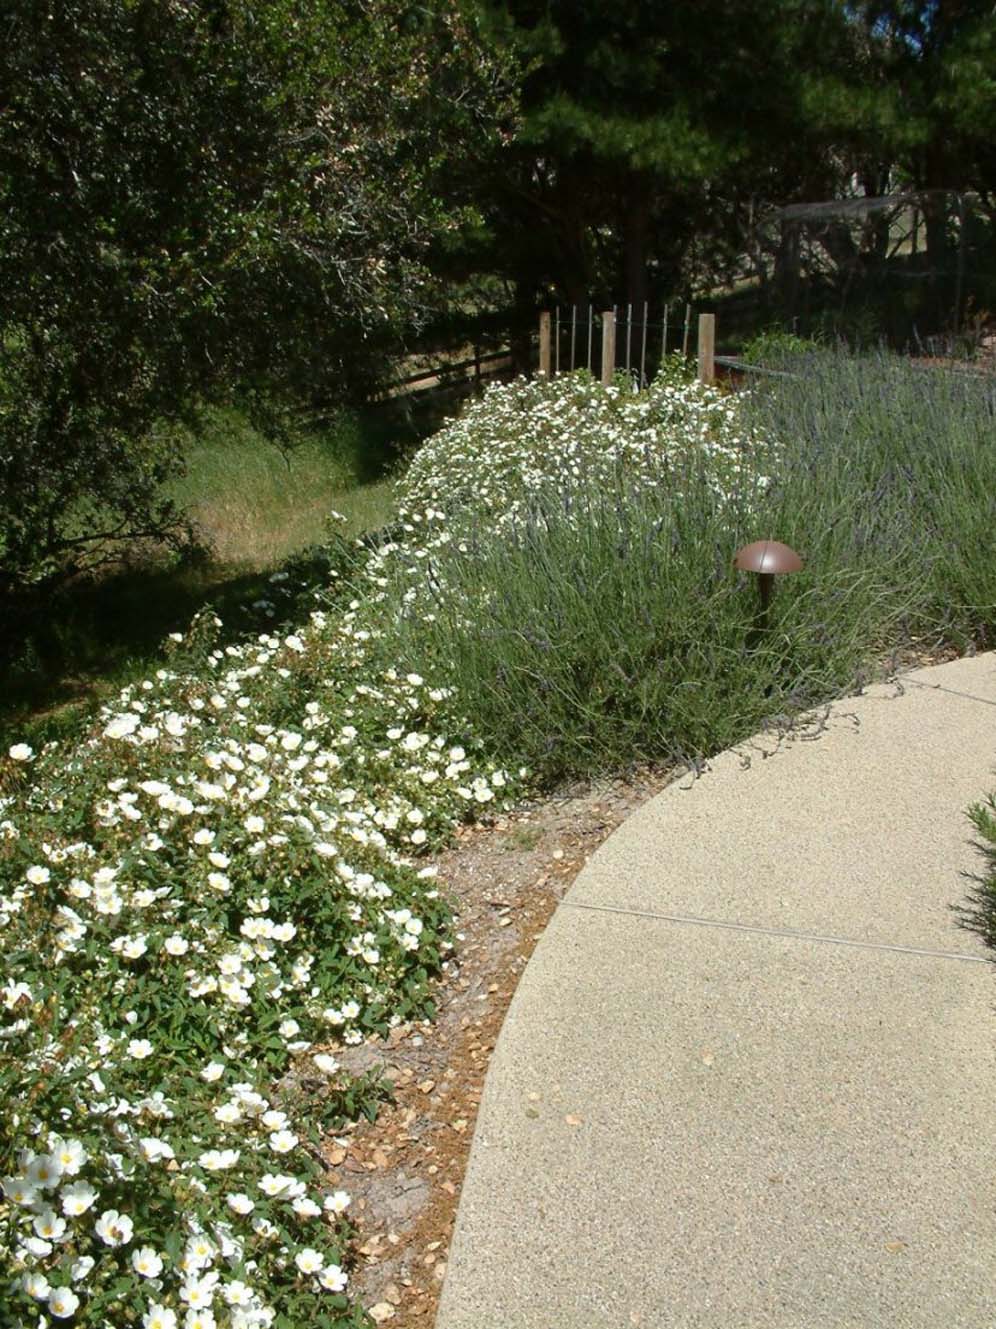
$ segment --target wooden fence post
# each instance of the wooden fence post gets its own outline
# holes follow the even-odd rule
[[[700,314],[698,322],[698,380],[705,384],[712,384],[715,380],[715,314]]]
[[[539,374],[548,378],[551,376],[551,315],[549,311],[542,311],[539,316]]]
[[[602,347],[602,366],[601,381],[603,385],[611,385],[615,371],[615,314],[613,310],[602,312],[602,328],[603,332]]]

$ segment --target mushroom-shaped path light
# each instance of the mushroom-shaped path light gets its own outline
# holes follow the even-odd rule
[[[795,551],[783,543],[772,540],[759,540],[741,548],[734,557],[734,569],[758,573],[760,606],[759,613],[759,627],[764,627],[775,575],[799,571],[803,566],[803,561]]]

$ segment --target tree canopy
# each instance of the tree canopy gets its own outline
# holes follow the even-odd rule
[[[235,395],[273,422],[282,410],[364,398],[431,315],[501,303],[532,312],[538,300],[630,299],[693,286],[708,255],[712,275],[742,266],[756,206],[894,189],[973,189],[992,202],[996,157],[989,126],[996,110],[996,11],[984,0],[679,0],[663,5],[591,0],[187,0],[8,1],[0,47],[0,518],[0,594],[87,567],[121,540],[179,532],[162,483],[180,463],[169,426],[211,398]],[[927,207],[927,249],[950,243],[949,221]]]
[[[386,356],[433,306],[438,294],[425,258],[432,242],[460,222],[461,206],[439,197],[436,182],[455,141],[494,133],[505,112],[499,66],[454,4],[427,10],[345,0],[205,0],[182,4],[145,0],[73,0],[57,6],[14,0],[5,11],[0,83],[7,91],[0,122],[0,588],[46,580],[106,555],[111,540],[170,533],[175,515],[160,498],[162,480],[178,464],[167,425],[213,395],[238,393],[261,408],[284,402],[335,402],[362,396],[387,370]]]

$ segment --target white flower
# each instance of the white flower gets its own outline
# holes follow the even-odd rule
[[[343,1291],[348,1283],[348,1276],[336,1263],[325,1266],[319,1275],[319,1282],[323,1288],[336,1293]]]
[[[143,1316],[142,1323],[144,1329],[176,1329],[177,1320],[175,1311],[160,1304],[153,1304]]]
[[[64,1218],[57,1216],[54,1210],[50,1208],[45,1208],[34,1219],[32,1225],[37,1236],[48,1241],[57,1242],[62,1239],[66,1231],[66,1222]]]
[[[271,1149],[275,1152],[283,1154],[294,1149],[298,1143],[298,1136],[288,1130],[281,1130],[272,1133],[269,1138]]]
[[[181,1286],[179,1295],[181,1300],[192,1309],[196,1310],[207,1309],[212,1305],[215,1289],[215,1282],[210,1279],[188,1281]]]
[[[37,1300],[44,1300],[49,1296],[50,1288],[47,1278],[41,1272],[31,1271],[22,1276],[22,1288],[27,1295]]]
[[[280,1195],[295,1183],[293,1178],[277,1174],[264,1174],[257,1183],[259,1188],[270,1198],[274,1198]]]
[[[134,937],[122,936],[115,939],[111,944],[111,950],[121,954],[128,959],[138,959],[147,952],[147,941],[145,935],[139,935]]]
[[[261,938],[268,938],[273,934],[274,925],[271,919],[263,917],[252,917],[244,920],[240,926],[240,934],[250,940],[255,940]]]
[[[211,1264],[217,1253],[217,1248],[211,1240],[203,1235],[191,1238],[188,1242],[179,1266],[186,1272],[196,1272]]]
[[[349,1194],[342,1190],[338,1190],[327,1196],[324,1201],[324,1206],[325,1210],[338,1216],[345,1212],[351,1202],[351,1198]]]
[[[252,1212],[255,1206],[254,1202],[246,1195],[242,1193],[229,1193],[226,1198],[227,1203],[234,1212],[240,1215],[245,1216]]]
[[[24,1206],[34,1205],[38,1197],[37,1187],[30,1182],[25,1177],[9,1176],[4,1178],[0,1181],[5,1197],[13,1203]]]
[[[203,1309],[192,1308],[187,1311],[184,1320],[184,1329],[216,1329],[216,1322],[213,1312],[208,1308]],[[261,1321],[253,1321],[254,1324],[264,1323]]]
[[[301,1217],[316,1217],[320,1216],[322,1212],[321,1207],[307,1196],[298,1196],[292,1202],[292,1209]]]
[[[312,1059],[319,1070],[325,1074],[332,1075],[339,1069],[340,1064],[333,1055],[325,1054],[315,1054]]]
[[[73,1263],[70,1268],[70,1272],[72,1280],[78,1282],[88,1277],[96,1262],[94,1258],[89,1256],[82,1256]]]
[[[226,1069],[225,1064],[220,1062],[213,1062],[207,1064],[200,1072],[201,1078],[208,1082],[214,1082],[220,1079]]]
[[[295,1263],[300,1271],[305,1274],[316,1273],[324,1267],[324,1257],[317,1251],[312,1248],[304,1248],[295,1255]]]
[[[0,990],[3,1000],[4,1007],[9,1011],[15,1009],[22,1001],[26,1004],[30,1004],[34,998],[31,989],[25,982],[16,982],[9,980]]]
[[[35,1236],[22,1237],[22,1245],[19,1254],[23,1260],[25,1252],[37,1258],[44,1258],[52,1253],[53,1247],[51,1243]]]
[[[127,1049],[128,1055],[137,1060],[144,1060],[153,1054],[154,1048],[151,1042],[146,1039],[133,1039],[128,1042]]]
[[[47,1189],[52,1189],[58,1185],[63,1172],[63,1166],[57,1157],[53,1155],[41,1155],[32,1159],[26,1169],[26,1178],[30,1185]]]
[[[246,1284],[240,1280],[234,1280],[222,1286],[220,1290],[223,1298],[228,1305],[238,1307],[251,1305],[254,1298],[253,1290]],[[235,1321],[233,1316],[233,1326]]]
[[[48,1306],[52,1315],[58,1318],[67,1318],[74,1314],[79,1305],[79,1298],[70,1287],[52,1288],[48,1300]]]
[[[133,1224],[131,1219],[126,1215],[121,1214],[115,1209],[105,1211],[95,1225],[95,1232],[107,1246],[114,1247],[126,1244],[130,1241],[133,1233]]]
[[[33,865],[27,869],[25,874],[26,880],[31,884],[37,886],[47,884],[51,877],[51,874],[48,868],[38,865]]]
[[[293,1038],[300,1030],[300,1025],[295,1019],[286,1019],[278,1026],[278,1031],[282,1038],[287,1039]]]
[[[129,711],[112,718],[103,731],[104,737],[115,739],[124,738],[134,733],[139,724],[139,716]]]
[[[157,1278],[162,1271],[163,1261],[160,1255],[150,1246],[144,1246],[133,1251],[131,1258],[131,1264],[136,1273],[145,1278]]]
[[[173,934],[164,940],[163,945],[163,950],[168,954],[175,957],[181,956],[187,953],[189,949],[189,942],[179,934]]]
[[[61,1205],[63,1213],[70,1217],[78,1217],[88,1210],[93,1204],[98,1196],[96,1190],[86,1182],[80,1181],[64,1188],[61,1193]]]
[[[197,1160],[200,1166],[209,1171],[222,1171],[234,1166],[240,1155],[240,1151],[228,1149],[229,1150],[211,1150],[201,1154]]]
[[[30,745],[23,743],[12,745],[7,752],[11,760],[18,762],[25,762],[30,761],[34,754]]]
[[[170,1160],[175,1157],[173,1148],[165,1141],[157,1137],[146,1137],[139,1140],[139,1146],[146,1161],[153,1162],[165,1159]]]
[[[218,989],[234,1006],[243,1007],[249,1004],[250,999],[244,986],[237,980],[230,977],[222,977],[217,984]]]

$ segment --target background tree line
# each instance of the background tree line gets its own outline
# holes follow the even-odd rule
[[[421,333],[492,312],[529,320],[539,301],[641,300],[716,281],[742,263],[759,206],[905,188],[975,190],[992,221],[996,180],[996,13],[988,0],[677,0],[655,5],[585,0],[163,0],[8,0],[0,25],[0,592],[5,606],[37,606],[39,593],[112,557],[138,537],[183,544],[184,519],[163,496],[164,481],[184,464],[176,429],[211,401],[236,400],[274,436],[296,417],[364,398],[388,378]],[[945,214],[927,211],[927,247],[937,257],[952,240]]]

